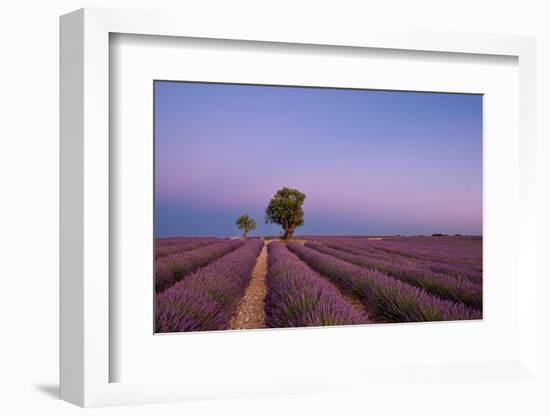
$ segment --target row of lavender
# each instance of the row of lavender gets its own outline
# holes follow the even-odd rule
[[[409,259],[399,259],[396,255],[388,259],[373,256],[345,244],[331,243],[319,244],[321,243],[307,242],[306,246],[358,266],[378,270],[388,275],[423,289],[440,297],[463,303],[474,308],[481,309],[482,305],[482,286],[460,276],[453,276],[441,273],[436,273]]]
[[[297,243],[290,243],[287,247],[302,260],[322,275],[329,279],[343,291],[358,298],[376,321],[397,322],[408,322],[477,319],[481,319],[481,310],[462,303],[440,297],[433,294],[420,287],[412,285],[373,268],[359,266],[330,254],[324,253],[312,248]]]
[[[197,242],[211,240],[220,240],[216,237],[186,237],[180,236],[182,237],[169,237],[159,238],[155,239],[155,248],[164,247],[185,243],[192,242]]]
[[[371,255],[384,255],[390,258],[403,258],[421,263],[437,272],[466,275],[471,280],[481,280],[482,242],[481,237],[410,237],[375,239],[352,237],[337,238],[333,237],[319,237],[307,239],[327,243],[341,243],[359,248],[363,250],[368,250]]]
[[[196,248],[187,250],[181,250],[175,253],[157,258],[155,265],[155,288],[157,293],[164,291],[190,273],[200,268],[242,246],[245,242],[241,240],[228,240],[220,239],[205,245],[200,246]]]
[[[244,292],[250,280],[252,270],[264,243],[259,240],[239,241],[238,248],[189,274],[163,292],[156,295],[155,304],[155,332],[171,332],[221,330],[229,328],[229,320]]]
[[[361,324],[369,322],[367,315],[364,311],[357,311],[344,298],[338,290],[325,279],[320,276],[288,250],[283,243],[274,242],[268,245],[268,272],[266,280],[268,290],[265,302],[265,318],[266,326],[275,328],[338,325]]]
[[[190,238],[178,237],[180,238],[164,239],[158,239],[155,243],[155,259],[169,255],[198,248],[221,241],[217,238]]]
[[[398,257],[404,257],[423,263],[436,271],[440,270],[445,273],[466,275],[469,279],[481,282],[482,266],[482,237],[458,237],[410,238],[386,239],[378,241],[362,240],[361,246],[368,249]]]

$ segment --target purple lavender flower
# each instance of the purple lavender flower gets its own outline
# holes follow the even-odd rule
[[[252,240],[241,244],[239,248],[228,254],[195,271],[165,291],[156,295],[155,310],[155,332],[170,332],[220,330],[229,328],[229,318],[234,311],[250,280],[252,270],[264,243],[259,240]]]
[[[274,241],[268,247],[268,265],[267,284],[268,290],[265,302],[265,318],[267,327],[295,327],[360,324],[369,322],[366,312],[357,312],[333,286],[303,263],[282,244]]]
[[[157,240],[155,243],[155,259],[169,255],[178,253],[194,249],[221,241],[220,239],[214,238],[179,238],[176,240],[168,240],[168,242],[164,240]]]
[[[392,260],[385,260],[381,258],[373,258],[365,254],[361,255],[346,252],[346,247],[341,245],[339,249],[331,248],[336,245],[315,243],[309,242],[305,245],[318,251],[357,265],[363,267],[375,269],[383,272],[393,277],[424,289],[438,296],[456,301],[478,309],[482,308],[482,289],[481,285],[477,285],[464,278],[457,278],[434,272],[418,266],[414,260],[394,257]]]
[[[481,311],[453,301],[442,299],[429,293],[422,289],[393,278],[377,270],[360,267],[296,243],[289,243],[288,248],[304,261],[317,271],[332,281],[343,290],[358,296],[369,311],[375,311],[377,319],[382,319],[392,322],[407,322],[476,319],[481,319]]]
[[[220,242],[208,245],[191,250],[162,257],[156,260],[155,271],[155,285],[157,293],[162,292],[191,272],[232,251],[243,245],[245,241],[239,240],[221,240]]]

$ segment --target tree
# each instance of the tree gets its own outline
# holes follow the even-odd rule
[[[283,239],[291,239],[296,228],[304,224],[304,213],[302,207],[306,196],[298,190],[284,187],[276,192],[265,211],[265,220],[266,224],[272,223],[281,225],[284,231]]]
[[[239,229],[243,231],[243,237],[246,237],[248,232],[252,231],[252,230],[256,229],[256,224],[255,220],[250,217],[246,214],[243,214],[245,215],[242,215],[237,219],[235,223],[238,227]]]

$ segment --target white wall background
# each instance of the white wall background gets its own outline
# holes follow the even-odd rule
[[[314,1],[280,0],[274,1],[234,0],[230,1],[108,0],[71,1],[67,0],[14,0],[3,2],[0,13],[0,145],[0,176],[2,195],[0,211],[0,318],[2,325],[0,348],[0,412],[9,415],[41,413],[62,415],[80,413],[81,409],[57,400],[58,368],[58,49],[58,16],[81,7],[108,7],[142,9],[175,10],[194,14],[208,25],[208,15],[214,13],[230,16],[241,13],[251,16],[268,16],[284,25],[285,20],[303,21],[304,31],[311,24],[333,27],[352,25],[360,28],[373,22],[387,22],[389,26],[429,28],[433,29],[535,35],[538,39],[539,188],[542,192],[539,204],[539,239],[547,253],[550,246],[543,236],[550,233],[548,214],[550,207],[548,195],[550,174],[549,144],[550,86],[550,13],[546,0],[459,0]],[[459,383],[452,389],[434,385],[427,396],[421,388],[397,392],[389,386],[386,394],[371,398],[366,391],[360,398],[343,392],[330,395],[208,402],[93,410],[101,415],[146,414],[159,411],[165,414],[258,414],[267,415],[294,414],[418,414],[443,413],[448,415],[483,414],[543,414],[548,411],[548,403],[543,410],[535,398],[543,393],[524,386],[500,383],[485,390]],[[546,352],[539,357],[548,374],[549,331],[539,332]],[[540,301],[540,312],[548,324],[549,305]],[[548,261],[541,257],[539,267],[546,276],[550,276]],[[542,301],[550,286],[546,283],[539,289]]]

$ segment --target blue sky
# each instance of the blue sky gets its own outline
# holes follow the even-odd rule
[[[274,235],[280,232],[279,226],[264,224],[264,211],[272,195],[283,186],[297,188],[306,194],[305,223],[296,233],[303,234],[427,234],[435,232],[481,234],[482,226],[482,96],[475,95],[217,84],[156,81],[155,88],[155,236],[200,235],[230,236],[239,234],[234,223],[239,214],[247,213],[256,219],[259,228],[251,235]]]

